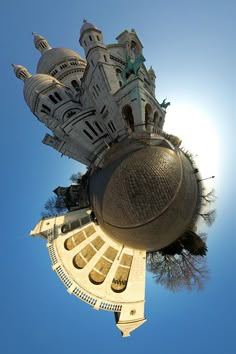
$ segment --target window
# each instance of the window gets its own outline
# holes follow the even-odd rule
[[[105,62],[107,62],[107,58],[105,54],[104,57]]]
[[[90,34],[89,37],[90,41],[92,41],[92,38]]]
[[[119,265],[117,269],[114,277],[112,281],[111,289],[115,292],[119,293],[124,291],[126,289],[128,281],[130,269],[131,267],[133,256],[127,254],[123,254]]]
[[[58,103],[58,102],[54,97],[53,95],[49,95],[50,100],[54,103],[56,103],[54,104]]]
[[[84,45],[87,46],[87,44],[85,40],[84,41]]]
[[[163,122],[163,117],[160,117],[159,120],[158,127],[161,128],[162,128]]]
[[[56,98],[60,101],[62,101],[62,99],[60,95],[56,92],[54,94]]]
[[[61,228],[61,232],[64,233],[68,233],[68,232],[77,228],[80,227],[80,220],[78,219],[73,221],[72,222],[63,224]]]
[[[51,111],[49,107],[44,104],[42,104],[42,108],[41,111],[42,113],[46,113],[47,114],[51,112],[49,111]]]
[[[97,88],[94,86],[93,87],[94,91],[97,97],[99,94]]]
[[[60,95],[56,92],[54,92],[54,97],[51,93],[51,95],[49,95],[50,100],[55,104],[56,104],[60,101],[62,101],[62,99]]]
[[[155,112],[154,115],[154,126],[157,126],[158,124],[158,112]]]
[[[128,130],[134,131],[134,118],[132,113],[132,109],[129,105],[125,105],[122,110],[122,115],[126,122],[128,127]]]
[[[76,91],[80,91],[80,87],[79,83],[75,80],[73,80],[72,79],[71,84]]]
[[[93,235],[96,231],[94,227],[91,225],[73,235],[67,239],[65,240],[64,245],[65,249],[70,250],[71,250],[81,243],[87,238],[88,238]]]
[[[56,69],[51,72],[51,76],[55,76],[56,75],[58,71]]]
[[[110,121],[111,126],[112,126],[114,131],[116,131],[116,129],[112,121]]]
[[[93,137],[87,132],[88,131],[84,129],[83,132],[90,140],[93,140]]]
[[[70,250],[71,250],[85,240],[86,238],[83,232],[81,231],[72,236],[67,239],[64,244],[65,249]]]
[[[79,269],[83,269],[88,262],[92,259],[100,248],[104,245],[105,241],[99,236],[97,236],[91,243],[86,246],[77,254],[75,256],[73,259],[73,264],[75,268]]]
[[[89,123],[91,122],[85,121],[85,123],[90,130],[92,131],[95,136],[98,136],[98,134],[91,124]]]
[[[67,66],[67,64],[63,63],[65,64],[61,64],[60,67],[62,69],[66,68]]]
[[[114,132],[113,127],[111,125],[111,121],[110,123],[109,121],[108,126],[112,133]]]
[[[110,246],[109,246],[103,255],[96,264],[92,270],[89,274],[89,278],[92,283],[98,285],[103,283],[109,271],[118,252],[117,250]]]
[[[152,123],[152,108],[150,104],[146,104],[145,109],[145,129],[147,130],[149,127],[150,123]]]
[[[95,125],[102,134],[103,132],[103,131],[101,127],[98,123],[99,122],[95,122]]]

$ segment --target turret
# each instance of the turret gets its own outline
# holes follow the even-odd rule
[[[80,32],[80,37],[79,41],[80,45],[84,48],[86,59],[90,51],[91,50],[96,47],[100,47],[101,48],[106,49],[106,47],[103,42],[103,33],[92,24],[84,20]]]
[[[39,35],[34,32],[31,33],[34,35],[34,40],[35,48],[41,52],[42,54],[46,51],[52,49],[45,38],[43,36]]]
[[[155,89],[156,85],[155,84],[156,76],[154,71],[152,67],[152,65],[148,71],[148,75],[149,75],[150,82],[152,93],[155,97]]]
[[[25,67],[20,65],[12,64],[13,69],[14,67],[14,72],[17,78],[18,78],[23,81],[24,81],[28,78],[32,76]]]
[[[108,48],[104,45],[103,40],[103,33],[92,24],[84,20],[83,24],[80,31],[80,37],[79,41],[82,47],[84,48],[87,61],[89,65],[89,69],[86,73],[86,75],[83,79],[85,86],[90,92],[92,97],[94,97],[98,105],[98,111],[102,109],[104,105],[104,99],[108,92],[116,92],[120,87],[119,81],[117,79],[116,73],[116,69],[110,58],[110,54]],[[103,95],[105,96],[100,95],[100,91],[104,91]],[[96,96],[100,96],[100,102],[99,101]],[[103,83],[103,88],[100,87],[102,81]]]
[[[142,54],[142,50],[143,48],[142,44],[137,35],[135,30],[133,29],[130,30],[132,31],[128,31],[126,30],[124,31],[116,38],[119,44],[121,44],[125,45],[126,49],[127,56],[134,60],[138,55]]]

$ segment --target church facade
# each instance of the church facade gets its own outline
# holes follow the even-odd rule
[[[101,165],[103,156],[108,146],[123,139],[134,132],[150,132],[164,128],[165,110],[158,102],[155,97],[155,73],[151,67],[148,71],[144,64],[145,59],[142,53],[143,47],[135,31],[124,31],[117,38],[117,44],[104,45],[102,32],[92,24],[85,21],[81,29],[79,42],[85,51],[86,60],[70,49],[60,48],[51,48],[47,40],[43,37],[34,33],[34,43],[36,48],[41,54],[37,67],[37,74],[32,75],[22,66],[14,65],[16,76],[24,81],[24,97],[33,114],[51,130],[52,134],[46,134],[42,142],[52,147],[62,154],[79,161],[86,165]]]

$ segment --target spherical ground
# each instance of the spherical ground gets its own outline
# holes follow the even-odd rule
[[[136,141],[129,140],[116,145],[108,154],[104,163],[104,167],[93,174],[90,180],[90,198],[92,206],[101,228],[111,237],[118,242],[134,248],[150,250],[156,250],[164,247],[176,240],[188,227],[193,218],[197,201],[197,183],[190,163],[181,152],[160,145],[154,146],[147,145]]]

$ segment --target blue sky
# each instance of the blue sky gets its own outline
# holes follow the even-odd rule
[[[89,354],[95,353],[141,353],[150,350],[160,354],[181,353],[199,353],[230,354],[236,352],[235,337],[235,254],[235,135],[236,124],[233,114],[235,107],[235,65],[236,3],[232,0],[197,0],[176,0],[116,1],[52,1],[2,0],[0,13],[1,39],[1,68],[0,73],[1,101],[2,231],[1,255],[0,352],[5,354],[28,353],[68,354],[78,352]],[[52,270],[45,244],[41,239],[31,239],[28,235],[39,219],[45,201],[57,185],[67,185],[71,174],[78,171],[84,171],[84,167],[40,143],[47,131],[36,119],[25,104],[22,93],[23,85],[13,74],[11,63],[25,65],[31,73],[35,73],[39,54],[34,47],[31,31],[35,31],[47,38],[51,46],[69,48],[84,54],[78,42],[80,28],[84,18],[93,23],[104,32],[104,40],[107,44],[115,42],[115,37],[125,29],[134,28],[142,41],[147,66],[153,65],[157,78],[156,96],[160,101],[167,96],[171,103],[167,113],[165,130],[183,137],[184,145],[195,153],[204,177],[216,175],[215,180],[210,182],[217,192],[217,220],[209,231],[208,242],[208,261],[210,276],[204,291],[172,293],[155,284],[151,275],[147,275],[146,298],[146,312],[147,322],[128,338],[123,339],[115,327],[112,314],[107,312],[97,312],[68,293]]]

